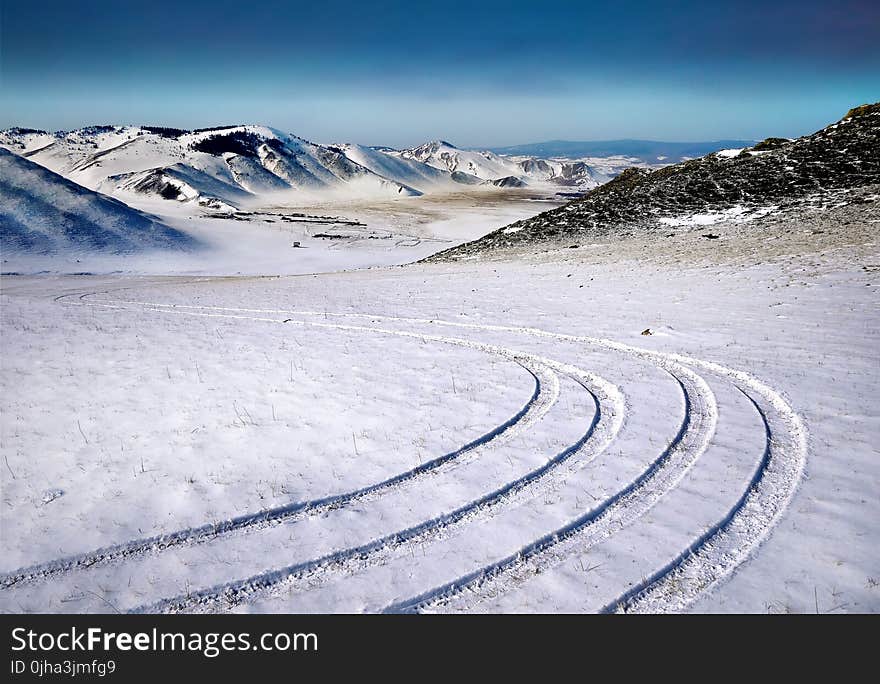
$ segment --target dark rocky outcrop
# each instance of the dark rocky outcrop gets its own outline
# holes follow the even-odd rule
[[[660,228],[662,218],[741,207],[745,210],[789,206],[818,201],[824,196],[843,193],[848,189],[880,184],[880,102],[855,108],[839,121],[813,134],[793,140],[770,138],[739,154],[714,154],[651,171],[633,168],[566,205],[500,229],[475,241],[434,255],[431,260],[454,259],[491,250],[568,239],[585,234]]]

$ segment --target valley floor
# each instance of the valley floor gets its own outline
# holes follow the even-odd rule
[[[213,611],[627,611],[872,612],[880,611],[880,451],[878,249],[874,225],[861,225],[826,245],[826,233],[779,231],[780,241],[738,242],[681,231],[658,248],[638,237],[561,248],[517,261],[471,261],[280,277],[213,275],[4,276],[2,282],[2,554],[0,608],[10,612]]]
[[[411,263],[444,249],[475,239],[495,229],[564,203],[554,190],[481,189],[389,199],[340,199],[295,206],[253,206],[237,212],[204,210],[189,203],[151,199],[135,195],[121,197],[132,206],[148,212],[197,241],[197,249],[146,251],[129,254],[104,254],[88,249],[47,255],[6,251],[0,261],[1,272],[21,274],[84,273],[247,275],[287,275],[379,267]]]

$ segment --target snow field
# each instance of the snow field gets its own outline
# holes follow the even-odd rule
[[[4,382],[21,388],[3,407],[4,451],[17,476],[4,485],[4,497],[24,514],[3,522],[7,570],[139,536],[148,536],[305,498],[320,481],[328,494],[360,487],[418,465],[432,454],[455,449],[458,438],[475,439],[516,413],[534,391],[534,378],[515,361],[462,348],[436,349],[405,339],[393,355],[384,354],[381,338],[362,340],[344,333],[330,338],[313,330],[271,331],[256,337],[229,321],[199,321],[199,326],[148,313],[123,321],[111,309],[66,307],[60,319],[48,313],[57,306],[52,300],[37,303],[28,319],[45,321],[36,325],[16,318],[22,312],[4,308],[4,345],[25,347],[44,358],[30,382],[18,381],[32,371],[27,356],[11,357],[3,365]],[[41,491],[61,486],[66,492],[49,510],[41,504]],[[443,408],[431,409],[434,391],[450,395]],[[34,543],[35,529],[51,532]],[[64,522],[45,527],[57,515]]]
[[[682,610],[691,606],[749,560],[782,514],[797,485],[805,451],[797,416],[774,389],[726,366],[597,337],[442,315],[426,302],[417,278],[408,277],[396,305],[372,289],[364,295],[329,285],[344,275],[287,280],[267,279],[93,279],[92,287],[59,278],[51,296],[30,297],[6,343],[24,347],[28,333],[47,339],[62,331],[28,330],[35,318],[76,329],[62,334],[75,345],[120,347],[112,355],[130,359],[137,350],[153,373],[139,380],[155,384],[167,413],[176,402],[167,381],[178,377],[189,393],[217,392],[227,404],[226,423],[208,424],[200,452],[173,445],[167,460],[181,459],[179,484],[126,462],[126,477],[154,479],[143,503],[124,507],[81,496],[87,481],[103,490],[118,486],[120,464],[98,451],[94,471],[77,484],[64,469],[50,482],[66,492],[14,526],[20,537],[42,536],[36,556],[7,564],[2,597],[29,610],[316,610]],[[182,474],[217,459],[240,465],[232,487],[199,486],[211,473]],[[85,438],[109,451],[100,414],[79,420]],[[384,430],[395,448],[385,449],[363,436],[356,468],[344,467],[358,437]],[[66,354],[84,361],[74,374],[104,383],[96,355]],[[308,416],[308,427],[284,418],[276,430],[266,398],[278,393],[277,413]],[[97,520],[84,534],[65,520],[63,505]],[[485,418],[472,433],[455,427],[466,411]],[[399,444],[428,437],[417,463]],[[32,491],[45,463],[16,474]],[[305,369],[295,392],[281,392],[289,380],[291,351],[294,371]],[[449,393],[451,379],[439,359],[455,358],[456,391]],[[217,370],[223,359],[224,386],[200,388]],[[247,487],[274,480],[269,501]],[[185,360],[168,341],[184,338],[191,356]],[[387,314],[366,314],[348,309],[356,302]],[[165,503],[166,517],[144,508],[150,501]],[[158,423],[153,438],[159,444],[169,425]],[[370,372],[344,372],[339,359]],[[479,391],[459,391],[477,379],[486,384]],[[278,453],[277,444],[312,446]],[[71,423],[65,433],[71,442],[80,427]],[[109,395],[107,405],[126,406],[122,399]],[[670,336],[662,329],[645,344]],[[8,300],[24,306],[22,291]],[[421,406],[412,395],[431,396]],[[100,413],[100,401],[85,408]]]
[[[39,554],[7,565],[0,601],[38,611],[554,611],[811,610],[816,599],[827,610],[876,608],[872,585],[871,506],[864,497],[877,477],[870,441],[870,341],[876,320],[865,314],[870,273],[843,271],[829,260],[814,273],[776,264],[737,270],[719,267],[676,270],[619,264],[448,265],[292,278],[15,278],[4,282],[4,342],[26,357],[51,358],[52,339],[64,337],[77,386],[112,387],[114,374],[97,361],[95,349],[136,350],[152,384],[184,370],[180,339],[203,370],[231,366],[215,392],[235,400],[228,426],[209,424],[202,453],[162,447],[173,431],[157,425],[153,442],[182,476],[210,450],[234,451],[239,470],[233,487],[186,499],[186,488],[159,485],[146,499],[168,502],[166,520],[147,507],[119,507],[98,492],[87,509],[72,469],[57,466],[57,453],[27,471],[7,446],[10,435],[33,448],[48,440],[34,421],[19,421],[17,434],[3,425],[4,452],[29,499],[8,500],[4,527],[39,540]],[[272,432],[265,405],[285,347],[298,350],[309,373],[280,406],[296,406],[317,421],[307,429],[289,421]],[[384,448],[347,470],[350,431],[358,435],[385,432]],[[22,360],[16,385],[47,400],[60,366],[27,375]],[[121,478],[119,463],[82,455],[78,467],[93,468],[93,478]],[[267,502],[252,493],[253,482],[272,477],[284,487]],[[90,441],[107,429],[103,416],[80,424]],[[314,449],[271,454],[278,444],[310,443]],[[339,383],[349,359],[363,371]],[[76,425],[68,421],[67,442],[84,441]],[[29,334],[38,335],[47,347],[29,349]],[[406,447],[428,438],[417,459]],[[55,488],[65,494],[44,504],[42,495]],[[245,430],[247,437],[227,448],[228,437]],[[239,380],[252,389],[238,404]],[[98,401],[83,407],[99,417]],[[462,393],[468,382],[486,389]],[[326,418],[337,412],[345,429]],[[352,401],[367,396],[367,411]]]

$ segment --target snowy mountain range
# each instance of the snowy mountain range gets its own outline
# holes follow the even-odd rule
[[[433,141],[417,147],[388,153],[406,159],[414,160],[454,174],[464,174],[492,182],[500,187],[541,182],[567,186],[593,187],[607,180],[604,173],[598,173],[583,161],[565,161],[525,156],[507,157],[488,151],[462,150],[445,141]],[[626,160],[622,165],[631,166],[633,160]]]
[[[70,132],[52,133],[22,129],[10,129],[0,134],[1,145],[88,188],[116,196],[144,195],[185,202],[193,202],[212,208],[230,208],[294,191],[299,195],[340,192],[347,196],[368,195],[418,195],[420,191],[398,180],[378,175],[350,159],[338,148],[313,144],[295,136],[262,126],[242,126],[194,131],[154,127],[98,126]]]
[[[450,191],[476,185],[507,187],[542,186],[569,186],[583,191],[606,181],[638,160],[625,158],[598,161],[593,165],[580,161],[551,160],[532,157],[505,157],[494,153],[459,149],[445,141],[435,141],[410,149],[367,147],[350,143],[322,145],[264,126],[245,125],[190,131],[154,126],[96,126],[56,133],[14,127],[0,132],[0,145],[83,186],[130,202],[145,197],[197,204],[207,208],[227,210],[257,203],[317,197],[398,197]]]
[[[575,159],[586,158],[627,157],[649,164],[669,164],[703,156],[722,149],[749,147],[758,141],[752,140],[725,140],[698,142],[671,142],[631,139],[599,141],[573,141],[557,140],[496,148],[491,149],[495,153],[506,156],[530,156],[534,157]]]

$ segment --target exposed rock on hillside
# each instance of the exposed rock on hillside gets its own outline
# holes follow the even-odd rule
[[[647,229],[667,229],[678,226],[710,224],[726,220],[740,222],[782,215],[798,207],[846,203],[849,190],[880,183],[880,103],[853,108],[839,121],[813,134],[793,140],[770,138],[749,149],[727,150],[653,171],[633,168],[566,205],[500,229],[478,240],[434,255],[433,260],[457,259],[492,250],[571,238],[584,235]],[[859,202],[871,202],[872,195],[861,193]]]

